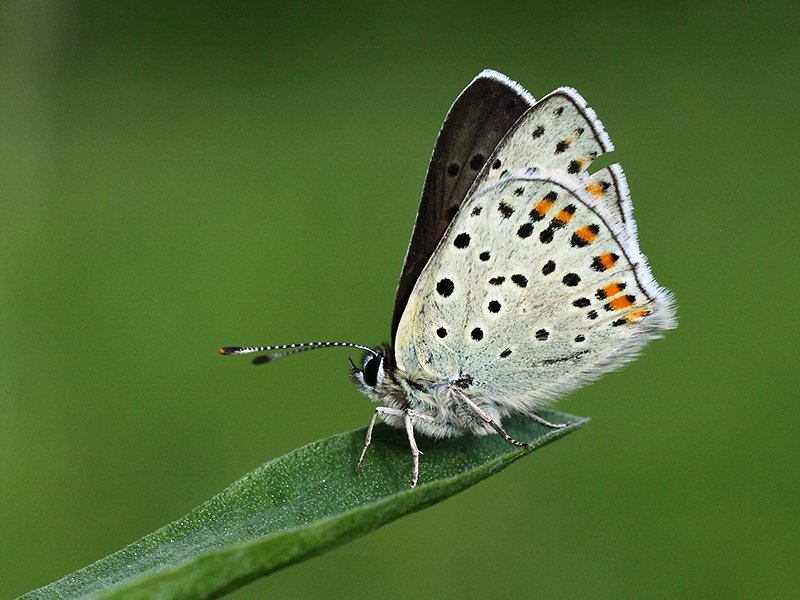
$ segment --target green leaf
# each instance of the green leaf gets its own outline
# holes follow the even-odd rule
[[[194,599],[219,597],[259,577],[340,546],[405,515],[434,504],[507,467],[512,462],[584,425],[589,420],[554,411],[541,411],[543,417],[555,423],[571,423],[563,429],[552,430],[523,418],[509,419],[505,426],[511,437],[532,442],[529,449],[516,448],[497,436],[471,436],[435,442],[425,438],[418,439],[422,451],[419,486],[410,490],[411,458],[405,432],[378,425],[359,474],[353,472],[364,441],[364,428],[318,440],[264,464],[182,518],[159,529],[127,547],[57,581],[27,594],[21,598],[57,598]]]

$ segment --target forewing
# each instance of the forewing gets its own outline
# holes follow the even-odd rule
[[[496,71],[485,70],[474,79],[460,95],[449,110],[437,139],[424,185],[416,221],[397,289],[392,321],[392,340],[394,340],[400,319],[418,277],[446,230],[487,158],[518,119],[534,103],[534,99],[521,86]]]
[[[473,186],[475,192],[502,179],[510,173],[526,169],[532,174],[554,172],[572,175],[580,179],[585,177],[586,171],[593,160],[602,154],[613,150],[613,145],[593,110],[587,106],[585,100],[572,88],[563,87],[547,95],[533,106],[514,125],[492,153]]]

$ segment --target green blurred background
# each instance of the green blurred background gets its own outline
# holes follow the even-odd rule
[[[642,246],[659,281],[677,294],[681,327],[651,345],[640,360],[559,402],[558,409],[593,417],[590,426],[455,498],[389,526],[357,542],[249,585],[230,598],[442,598],[464,596],[507,598],[786,598],[800,588],[800,437],[798,433],[798,156],[800,81],[800,13],[795,2],[624,4],[428,2],[321,4],[6,1],[0,15],[0,598],[14,597],[94,561],[189,511],[252,468],[312,440],[367,424],[372,407],[348,382],[346,351],[330,350],[256,369],[248,360],[218,357],[218,346],[332,339],[374,344],[387,340],[394,292],[435,135],[452,100],[483,67],[499,69],[540,97],[561,85],[575,86],[597,111],[616,145],[632,190]]]

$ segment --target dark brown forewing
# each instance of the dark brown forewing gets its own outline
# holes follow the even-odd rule
[[[534,99],[519,85],[497,72],[486,69],[475,78],[459,96],[449,110],[437,139],[424,185],[416,221],[396,293],[391,332],[393,342],[403,312],[416,281],[464,199],[481,168],[502,138],[525,111],[533,105]]]

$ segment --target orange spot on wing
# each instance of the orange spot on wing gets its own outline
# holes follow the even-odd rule
[[[601,289],[601,291],[605,298],[611,297],[619,293],[625,287],[620,283],[613,283]]]
[[[537,203],[533,210],[535,211],[542,217],[551,209],[554,203],[552,200],[547,199],[543,199]]]
[[[604,192],[603,187],[598,183],[594,183],[587,186],[587,191],[594,196],[597,197],[601,196]]]
[[[620,296],[610,301],[607,306],[612,310],[619,310],[630,307],[634,303],[635,299],[632,295],[627,295],[625,296]]]
[[[604,253],[599,255],[598,259],[604,270],[610,269],[615,265],[616,261],[611,253]]]
[[[587,244],[593,242],[597,235],[589,226],[585,226],[575,231],[575,235],[577,236]]]
[[[646,309],[642,309],[632,313],[626,317],[626,321],[629,322],[640,318],[649,315],[650,311]]]
[[[572,219],[573,215],[571,212],[561,209],[554,219],[562,225],[568,223]]]

